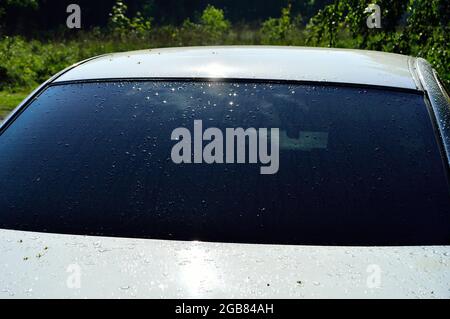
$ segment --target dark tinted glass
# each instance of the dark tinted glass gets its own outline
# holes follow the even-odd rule
[[[80,234],[170,239],[260,243],[364,245],[450,244],[450,227],[449,192],[443,163],[423,97],[419,94],[386,90],[322,86],[252,83],[192,82],[148,82],[138,82],[69,84],[50,87],[29,106],[0,136],[0,228]],[[225,128],[280,128],[280,156],[278,173],[270,175],[260,175],[261,164],[175,164],[171,158],[171,150],[176,141],[171,140],[172,130],[183,126],[193,132],[194,120],[203,120],[203,128],[216,127],[225,132]]]

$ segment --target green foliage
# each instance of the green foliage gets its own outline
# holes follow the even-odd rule
[[[402,33],[398,47],[402,52],[422,57],[428,60],[437,70],[441,75],[446,83],[450,85],[450,72],[449,68],[450,64],[450,2],[446,0],[435,0],[431,1],[419,0],[410,0],[408,7],[408,14],[407,23]]]
[[[110,18],[109,22],[111,30],[114,32],[121,34],[126,32],[128,27],[130,26],[130,19],[126,16],[127,6],[126,4],[119,0],[115,4],[112,9],[112,11],[110,14]]]
[[[344,13],[337,11],[338,4],[335,4],[327,6],[319,11],[315,16],[311,18],[307,26],[308,37],[307,38],[307,43],[314,45],[323,45],[324,40],[328,39],[328,46],[331,47],[335,45],[335,41],[337,30],[338,25],[342,20]]]
[[[11,93],[13,92],[0,91],[0,120],[3,118],[22,101],[28,95],[28,91],[22,92],[17,92]]]
[[[146,35],[151,29],[151,20],[144,18],[140,12],[137,12],[135,17],[131,18],[127,17],[126,13],[128,9],[127,5],[121,0],[117,0],[110,14],[109,27],[113,34],[120,37],[124,37],[130,33],[141,37]]]
[[[293,38],[298,37],[301,24],[302,20],[301,15],[299,15],[293,19],[291,16],[291,3],[287,7],[282,9],[280,18],[270,18],[262,23],[261,30],[261,40],[263,44],[293,44],[291,40]]]
[[[193,22],[189,19],[186,19],[183,23],[178,33],[177,33],[180,44],[184,44],[189,43],[189,45],[220,44],[226,42],[226,37],[229,36],[230,28],[230,22],[225,19],[223,10],[214,7],[209,4],[203,11],[198,22],[197,23]]]
[[[215,40],[220,40],[221,37],[229,31],[230,27],[230,22],[225,19],[223,10],[214,7],[210,5],[208,5],[203,12],[200,19],[200,24],[204,32],[210,35],[211,38]]]
[[[446,0],[378,0],[369,1],[357,0],[342,0],[326,6],[315,15],[309,22],[307,26],[308,37],[307,43],[314,46],[339,46],[354,48],[385,51],[423,57],[433,64],[446,83],[450,84],[450,72],[448,68],[450,64],[450,2]],[[376,3],[381,7],[382,29],[369,29],[366,24],[367,14],[363,12],[369,3]],[[406,21],[401,20],[406,16]]]
[[[40,71],[45,67],[41,58],[35,55],[38,51],[33,41],[29,43],[20,37],[10,38],[7,37],[0,42],[0,76],[2,80],[0,83],[2,89],[6,86],[13,87],[11,86],[29,88],[35,85],[38,80]]]
[[[326,6],[310,19],[305,30],[302,24],[300,15],[294,15],[290,4],[282,10],[280,16],[264,21],[259,30],[247,24],[237,24],[232,26],[225,16],[223,10],[208,5],[194,21],[186,19],[181,26],[167,25],[151,27],[151,18],[146,18],[138,12],[132,17],[127,16],[128,8],[124,1],[117,1],[111,11],[108,29],[97,28],[87,31],[79,31],[68,38],[57,34],[52,36],[52,40],[30,40],[19,36],[9,37],[0,37],[0,90],[21,91],[31,89],[65,67],[89,57],[105,53],[157,47],[222,44],[262,44],[326,46],[367,49],[399,53],[424,57],[436,68],[446,83],[450,85],[450,0],[402,0],[398,1],[388,0],[341,0]],[[366,23],[367,14],[363,11],[369,3],[378,3],[382,10],[382,29],[368,29]],[[34,0],[21,1],[14,2],[31,5],[39,2]],[[14,0],[7,0],[9,6]],[[6,8],[2,1],[0,7]]]
[[[29,41],[19,36],[13,37],[4,37],[0,39],[0,90],[6,89],[12,91],[21,90],[30,90],[47,79],[52,75],[65,68],[81,60],[94,56],[110,52],[132,50],[140,49],[149,46],[137,38],[131,38],[127,41],[113,37],[80,33],[80,38],[75,39],[68,41],[64,40],[48,42],[33,40]]]
[[[109,32],[104,32],[107,30],[94,29],[88,32],[79,32],[77,37],[70,40],[60,39],[54,39],[50,41],[28,40],[20,36],[10,37],[5,36],[0,38],[0,90],[19,91],[30,90],[47,79],[52,75],[72,64],[84,59],[104,53],[142,49],[152,47],[211,44],[238,41],[230,31],[230,24],[225,18],[222,10],[209,6],[203,11],[198,23],[193,23],[187,20],[181,27],[167,26],[151,29],[149,20],[142,17],[139,13],[131,19],[126,16],[127,7],[122,1],[117,1],[112,10],[110,18]],[[145,35],[147,41],[141,41]]]
[[[345,30],[354,40],[354,47],[370,49],[371,44],[370,39],[376,39],[380,40],[390,36],[394,32],[405,10],[406,4],[408,0],[373,0],[369,1],[359,0],[346,0],[342,1],[336,1],[332,4],[326,6],[317,13],[309,22],[307,27],[308,33],[308,42],[313,45],[327,45],[330,47],[336,46],[339,35]],[[371,3],[380,5],[382,20],[382,29],[369,29],[366,24],[366,20],[369,14],[365,10]],[[379,43],[375,43],[374,46],[379,46]],[[380,36],[380,32],[385,34]]]

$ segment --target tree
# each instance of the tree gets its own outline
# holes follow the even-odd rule
[[[450,41],[450,2],[446,0],[378,0],[369,1],[357,0],[340,0],[326,6],[311,19],[307,27],[309,34],[308,40],[310,44],[336,46],[339,33],[350,34],[352,43],[345,46],[399,53],[424,57],[443,75],[445,82],[450,83],[450,74],[447,70],[450,63],[450,49],[448,45]],[[366,25],[367,14],[363,11],[369,3],[376,3],[382,8],[382,29],[369,29]]]
[[[281,16],[278,18],[270,18],[262,23],[261,29],[262,41],[263,44],[287,44],[289,33],[293,31],[297,30],[302,21],[301,15],[297,15],[294,20],[291,13],[292,5],[289,3],[286,7],[281,9]]]

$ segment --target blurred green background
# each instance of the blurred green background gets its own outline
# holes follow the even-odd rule
[[[178,46],[252,44],[315,46],[366,49],[392,52],[423,57],[433,64],[446,84],[450,84],[450,0],[343,0],[339,1],[327,0],[264,0],[197,0],[107,0],[101,1],[79,0],[0,0],[0,119],[13,108],[36,86],[60,70],[80,60],[104,53],[149,48]],[[71,2],[81,6],[82,29],[70,29],[66,27],[66,8]],[[365,8],[372,3],[378,4],[381,9],[382,29],[369,29],[366,24]]]

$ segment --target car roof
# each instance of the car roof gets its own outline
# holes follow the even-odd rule
[[[219,46],[215,47],[190,47],[155,49],[109,54],[90,59],[75,66],[56,78],[53,82],[118,79],[143,79],[147,78],[176,79],[187,78],[277,80],[323,82],[383,86],[406,89],[418,89],[414,75],[410,68],[414,63],[414,58],[407,56],[396,54],[373,51],[342,49],[299,47],[265,46]]]

